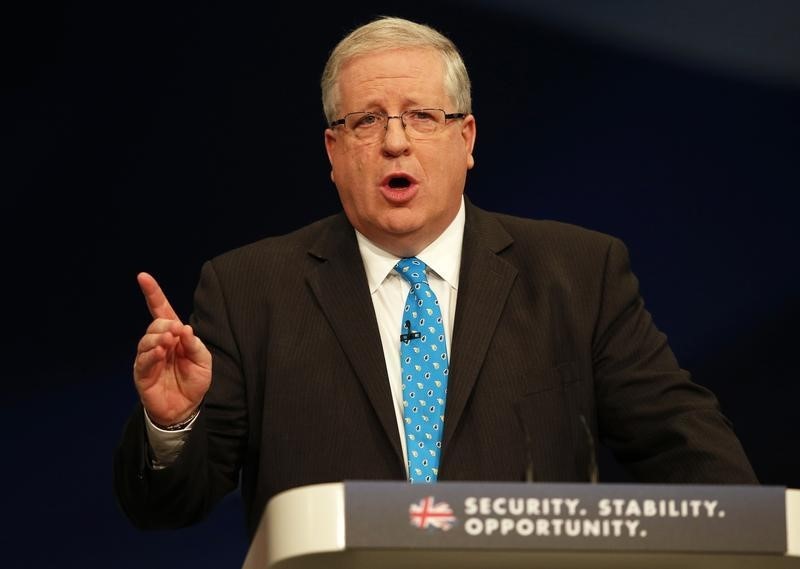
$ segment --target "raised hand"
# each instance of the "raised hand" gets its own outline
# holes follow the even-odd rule
[[[182,323],[155,279],[147,273],[142,272],[136,276],[153,320],[139,342],[133,372],[135,385],[145,409],[153,422],[163,426],[176,424],[191,416],[200,404],[211,383],[212,359],[210,352],[189,326]]]

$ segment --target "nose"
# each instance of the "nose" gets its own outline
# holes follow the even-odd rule
[[[410,147],[410,143],[405,130],[405,125],[401,116],[387,116],[385,128],[386,132],[383,141],[383,148],[386,153],[392,155],[399,155],[405,153]],[[392,123],[392,119],[397,119],[397,123],[394,127]]]

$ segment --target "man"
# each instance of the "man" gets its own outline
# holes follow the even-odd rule
[[[288,234],[259,241],[212,259],[203,266],[190,324],[183,324],[152,276],[142,273],[138,278],[153,320],[139,344],[133,375],[142,405],[131,417],[115,457],[115,486],[123,510],[140,527],[173,527],[196,522],[240,483],[251,535],[268,500],[278,492],[300,485],[349,479],[490,480],[578,481],[591,479],[594,439],[603,442],[638,481],[672,483],[757,483],[757,478],[715,397],[683,372],[644,306],[623,245],[616,238],[566,224],[528,220],[479,210],[464,197],[467,172],[473,167],[476,130],[466,69],[454,44],[431,28],[401,19],[381,18],[353,31],[333,50],[322,77],[323,106],[329,123],[324,140],[344,212]]]

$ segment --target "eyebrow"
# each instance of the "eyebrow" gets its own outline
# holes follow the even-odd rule
[[[401,105],[401,109],[405,110],[417,108],[439,108],[434,106],[421,103],[417,98],[407,98]],[[362,106],[360,110],[372,112],[388,112],[383,104],[374,100],[370,100],[368,99]]]

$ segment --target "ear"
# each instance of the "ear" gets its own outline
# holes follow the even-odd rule
[[[338,140],[337,133],[333,129],[327,128],[324,133],[324,141],[329,162],[333,167],[333,154],[335,150]]]
[[[467,169],[472,169],[475,163],[473,151],[476,140],[476,121],[474,115],[470,114],[462,120],[461,129],[461,135],[465,145]]]

